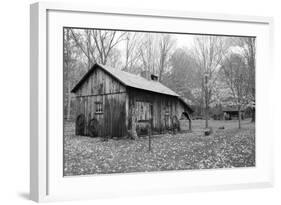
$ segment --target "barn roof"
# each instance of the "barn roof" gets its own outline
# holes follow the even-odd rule
[[[99,67],[126,86],[154,92],[169,95],[175,96],[179,96],[178,94],[173,91],[169,88],[165,86],[161,83],[157,81],[149,80],[146,79],[140,76],[127,72],[112,68],[103,65],[97,64],[95,64],[82,78],[76,85],[72,90],[72,92],[75,92],[87,79],[96,68]]]
[[[116,69],[106,66],[99,64],[94,64],[92,67],[82,78],[75,86],[71,91],[72,92],[76,92],[80,87],[90,76],[96,68],[100,68],[123,84],[124,85],[130,87],[149,91],[162,94],[178,97],[181,101],[191,109],[187,103],[181,99],[179,95],[175,92],[158,81],[148,80],[140,76],[127,72]]]

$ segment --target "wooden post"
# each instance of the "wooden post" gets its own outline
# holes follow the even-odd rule
[[[131,126],[131,136],[133,139],[137,139],[138,137],[136,130],[136,125],[137,127],[136,123],[136,119],[137,121],[135,107],[136,106],[132,105],[131,112],[131,121],[132,119]]]
[[[149,151],[151,151],[151,132],[149,132]]]
[[[239,103],[238,108],[238,128],[241,129],[241,107]]]
[[[252,112],[251,115],[252,115],[251,118],[252,116],[251,122],[255,122],[255,107],[252,108]]]
[[[148,146],[149,151],[151,151],[151,141],[152,127],[152,118],[149,122],[148,136],[149,143]]]

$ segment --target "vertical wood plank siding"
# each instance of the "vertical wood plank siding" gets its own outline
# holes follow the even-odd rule
[[[171,117],[176,116],[179,120],[183,112],[189,113],[188,112],[183,105],[176,97],[172,96],[165,95],[137,89],[130,88],[129,90],[128,88],[129,102],[129,110],[132,109],[136,109],[137,103],[138,102],[147,102],[151,103],[152,107],[152,128],[154,133],[162,133],[168,130],[172,130],[172,124]],[[139,126],[142,126],[142,122],[138,122]],[[130,118],[129,120],[129,128],[130,126]]]
[[[189,113],[188,112],[183,104],[176,97],[139,89],[126,87],[113,77],[100,68],[96,68],[93,72],[76,91],[76,118],[82,115],[85,117],[85,121],[82,135],[93,135],[93,132],[89,128],[89,123],[95,122],[98,137],[121,137],[126,136],[132,125],[132,113],[140,116],[134,116],[139,120],[137,123],[137,127],[147,126],[146,118],[152,118],[152,128],[154,133],[162,133],[168,130],[172,129],[172,117],[176,116],[179,120],[183,112]],[[97,106],[99,106],[98,113],[97,110]],[[150,112],[149,114],[145,112]]]
[[[89,136],[90,134],[88,125],[91,119],[97,118],[98,123],[98,135],[104,137],[121,137],[127,135],[126,112],[126,97],[127,99],[126,89],[124,86],[102,70],[97,68],[92,74],[83,84],[76,92],[76,117],[82,114],[86,117],[86,121],[83,135]],[[102,113],[97,113],[97,102],[100,102],[102,105]]]

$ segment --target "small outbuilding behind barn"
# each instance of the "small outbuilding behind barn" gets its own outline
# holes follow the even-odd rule
[[[226,107],[222,109],[223,115],[225,120],[229,120],[238,119],[239,117],[239,111],[237,106],[233,107]],[[244,111],[246,110],[242,109],[240,110],[241,116],[242,121],[244,118]]]

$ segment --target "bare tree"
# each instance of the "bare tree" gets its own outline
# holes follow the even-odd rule
[[[124,65],[123,70],[132,72],[133,67],[137,64],[140,58],[140,52],[138,48],[138,44],[140,43],[139,39],[140,37],[139,33],[136,32],[132,33],[133,32],[129,32],[126,34],[125,41],[125,61]]]
[[[92,38],[91,31],[87,29],[81,30],[69,29],[70,32],[74,40],[76,45],[82,52],[85,55],[86,59],[86,65],[88,69],[89,70],[94,63],[98,61],[97,60],[95,54],[95,48],[96,48],[92,41]]]
[[[69,29],[66,29],[64,33],[64,62],[66,70],[67,86],[67,105],[66,109],[67,113],[66,117],[69,121],[70,117],[70,111],[71,101],[70,97],[71,95],[70,91],[71,81],[69,79],[70,69],[71,63],[70,50],[71,52],[70,45],[70,38]]]
[[[110,53],[115,46],[122,41],[125,40],[125,36],[126,32],[109,31],[105,30],[91,30],[92,32],[93,40],[95,41],[95,45],[99,55],[99,60],[101,64],[106,65],[108,58],[110,55]]]
[[[64,58],[63,56],[64,70],[64,94],[65,92],[64,98],[66,119],[70,119],[71,115],[71,106],[72,98],[71,89],[74,83],[76,83],[78,79],[77,78],[81,77],[81,73],[85,73],[85,67],[83,64],[81,67],[81,53],[80,49],[77,49],[76,46],[75,40],[74,40],[72,35],[71,34],[71,30],[65,27],[64,32],[64,48],[63,52]]]
[[[171,88],[178,93],[183,96],[184,96],[189,99],[194,98],[190,95],[192,90],[197,88],[198,86],[197,71],[195,60],[187,49],[176,49],[173,53],[169,59],[169,65],[170,67],[168,71],[163,73],[162,79],[164,84]]]
[[[240,37],[242,38],[238,38],[238,43],[240,47],[241,47],[243,51],[243,55],[246,60],[246,63],[249,71],[248,80],[250,92],[251,95],[250,96],[251,100],[249,104],[252,108],[252,122],[256,121],[255,120],[255,78],[255,74],[256,58],[255,60],[256,54],[256,44],[255,46],[256,39],[253,37]]]
[[[209,105],[210,105],[213,93],[213,87],[216,82],[217,78],[216,72],[217,73],[219,66],[223,59],[224,55],[227,51],[228,47],[229,47],[225,37],[215,36],[201,36],[196,38],[195,39],[194,56],[197,62],[199,69],[199,73],[201,77],[202,87],[202,92],[204,97],[205,105],[205,127],[208,128],[209,109]]]
[[[124,39],[126,32],[121,32],[105,30],[92,30],[88,29],[80,30],[77,31],[73,29],[70,29],[72,35],[74,39],[76,44],[81,50],[86,57],[87,59],[88,68],[90,68],[91,67],[93,63],[100,63],[104,65],[106,65],[109,57],[114,47]]]
[[[234,101],[237,107],[238,111],[238,124],[239,130],[241,127],[241,109],[244,105],[248,103],[249,86],[248,81],[249,72],[248,71],[243,56],[242,56],[238,54],[231,54],[225,58],[222,67],[221,65],[222,81],[227,85],[231,92],[232,98]]]
[[[157,61],[159,58],[159,53],[157,47],[157,37],[155,34],[147,33],[145,34],[144,34],[141,40],[141,42],[138,49],[139,49],[140,54],[141,64],[144,70],[152,73],[156,73],[157,69]]]
[[[165,68],[167,67],[168,61],[169,56],[170,52],[175,44],[175,40],[173,39],[172,39],[171,35],[167,34],[162,34],[159,41],[159,52],[160,57],[159,62],[159,81],[162,81],[162,76],[164,71],[165,73]]]
[[[110,53],[108,57],[107,64],[111,66],[113,68],[120,69],[122,68],[121,55],[121,51],[117,48],[113,48]]]

